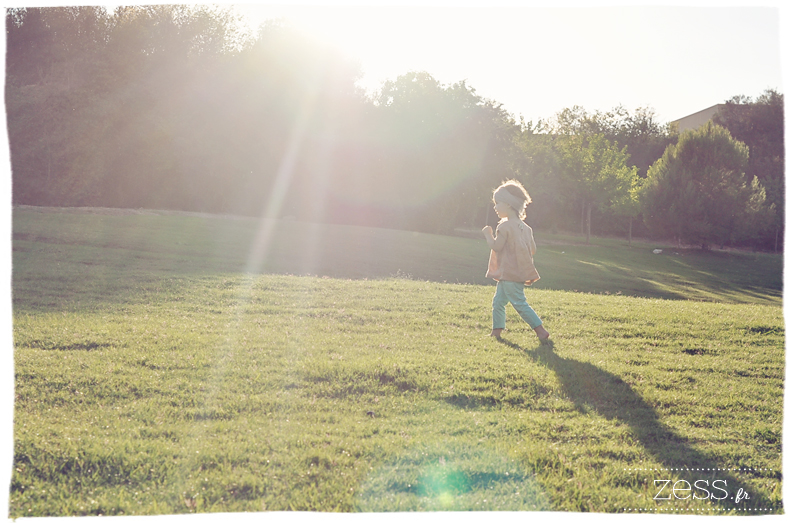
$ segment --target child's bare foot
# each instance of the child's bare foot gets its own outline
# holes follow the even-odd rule
[[[500,329],[492,329],[490,336],[499,339],[501,338],[501,334],[504,329],[498,328]]]
[[[540,340],[546,340],[548,339],[550,334],[549,333],[544,327],[540,325],[534,329],[537,335]]]

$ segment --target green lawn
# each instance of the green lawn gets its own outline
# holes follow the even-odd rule
[[[286,510],[325,511],[479,510],[782,514],[781,484],[784,354],[780,256],[671,250],[663,246],[598,240],[590,246],[569,244],[535,231],[540,246],[536,261],[543,279],[526,295],[554,336],[543,346],[511,309],[504,343],[488,338],[493,288],[483,280],[488,252],[485,241],[387,230],[274,221],[267,230],[257,220],[163,215],[108,215],[16,209],[13,216],[13,287],[15,359],[14,467],[10,497],[10,517]],[[726,499],[655,500],[661,484],[685,480],[722,498],[711,482],[725,487]],[[733,497],[740,488],[751,498],[736,503]]]

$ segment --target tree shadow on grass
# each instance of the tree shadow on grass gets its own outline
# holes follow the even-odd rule
[[[673,468],[696,469],[696,471],[665,472],[664,479],[672,478],[685,479],[693,483],[698,479],[707,479],[710,485],[718,479],[726,482],[717,484],[725,487],[729,497],[721,500],[715,500],[713,506],[718,509],[742,511],[750,514],[783,513],[782,502],[770,500],[767,494],[758,491],[754,485],[746,481],[746,477],[774,477],[778,481],[782,480],[780,471],[749,470],[733,474],[723,469],[759,469],[758,464],[738,464],[724,463],[714,457],[694,449],[686,438],[674,432],[660,420],[655,409],[619,377],[588,363],[561,357],[553,351],[554,344],[551,340],[532,350],[525,349],[510,341],[501,338],[501,342],[515,349],[553,371],[559,380],[564,392],[580,411],[591,409],[608,419],[621,421],[629,427],[633,435],[650,454],[667,469]],[[735,497],[740,488],[749,494],[749,499],[736,502]],[[653,490],[656,496],[659,487],[651,481],[663,477],[656,475],[649,479],[649,491]],[[700,498],[710,495],[696,489],[689,494],[696,493]],[[725,496],[721,491],[707,488],[718,497]],[[686,490],[679,495],[688,495]],[[697,469],[707,469],[698,473]]]

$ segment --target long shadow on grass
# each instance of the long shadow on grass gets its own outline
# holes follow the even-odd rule
[[[554,352],[552,342],[540,345],[537,349],[529,350],[507,340],[500,341],[517,350],[553,371],[560,381],[564,391],[579,410],[592,409],[604,417],[627,424],[635,437],[652,456],[666,468],[707,469],[701,472],[663,472],[664,476],[655,475],[654,479],[668,478],[684,479],[693,483],[699,479],[707,479],[710,485],[717,480],[722,480],[729,497],[714,503],[714,508],[735,509],[739,510],[773,508],[775,513],[782,513],[782,505],[772,501],[741,477],[719,470],[708,469],[750,468],[755,469],[758,465],[746,466],[723,463],[710,456],[693,448],[687,439],[675,433],[660,421],[654,408],[645,401],[622,379],[589,363],[563,358]],[[749,499],[737,503],[732,499],[740,488],[749,494]],[[751,476],[765,476],[768,472],[754,471],[745,473]],[[725,496],[721,491],[708,488],[718,497]],[[699,498],[709,495],[698,490],[693,490]],[[682,496],[686,496],[686,492],[678,492]]]

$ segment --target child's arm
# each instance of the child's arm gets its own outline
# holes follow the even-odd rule
[[[484,227],[482,231],[484,235],[488,245],[492,250],[499,251],[503,248],[506,240],[506,236],[505,229],[503,230],[499,229],[497,232],[497,237],[494,237],[492,228],[489,225]]]

